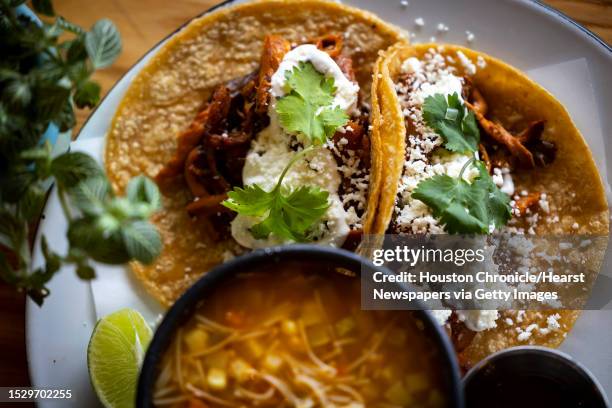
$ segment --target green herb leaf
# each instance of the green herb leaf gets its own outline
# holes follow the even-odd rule
[[[276,186],[269,193],[257,185],[250,185],[243,188],[236,188],[228,193],[228,199],[222,202],[224,206],[244,216],[265,217],[262,221],[252,226],[251,231],[254,237],[258,239],[265,239],[273,232],[277,237],[298,242],[309,241],[306,233],[326,212],[329,206],[328,199],[329,193],[316,187],[304,186],[292,191],[286,191],[282,186],[282,181],[288,170],[292,165],[311,149],[307,148],[298,153],[288,164],[283,171]]]
[[[122,230],[122,235],[128,255],[132,258],[145,264],[149,264],[159,255],[162,246],[160,237],[158,232],[150,223],[142,221],[137,221],[125,226]]]
[[[81,152],[67,152],[56,157],[51,163],[51,172],[61,186],[68,188],[77,184],[81,181],[87,178],[100,176],[103,172],[97,162],[90,156]]]
[[[88,264],[77,264],[76,271],[77,276],[82,279],[85,280],[90,280],[95,278],[96,276],[95,270]]]
[[[54,16],[55,14],[51,0],[32,0],[32,5],[35,11],[38,13],[48,16]]]
[[[6,84],[4,89],[2,92],[2,97],[4,101],[8,104],[13,106],[26,107],[30,102],[32,97],[32,93],[28,82],[21,78],[10,81]]]
[[[98,104],[100,98],[100,94],[101,88],[99,84],[95,82],[91,81],[87,81],[79,85],[74,95],[74,102],[78,108],[91,108]]]
[[[222,204],[226,207],[240,214],[247,216],[263,216],[270,208],[274,198],[272,194],[265,191],[259,185],[255,184],[253,185],[248,185],[243,188],[235,187],[232,191],[228,192],[228,198]]]
[[[130,257],[126,250],[124,242],[119,229],[109,233],[108,231],[99,225],[95,218],[86,217],[70,222],[67,235],[71,248],[77,248],[85,252],[88,256],[97,261],[109,264],[121,264],[129,261]]]
[[[62,29],[77,35],[84,34],[85,32],[81,27],[71,22],[67,21],[64,17],[60,16],[58,16],[56,20],[56,24]]]
[[[141,175],[134,178],[129,181],[126,190],[126,195],[129,201],[134,204],[138,204],[140,203],[148,205],[152,211],[159,209],[161,205],[161,197],[157,185],[152,180],[145,176]]]
[[[58,271],[61,265],[61,259],[59,255],[51,250],[48,246],[48,244],[45,236],[43,235],[41,238],[41,247],[44,258],[46,262],[46,271],[49,275],[53,275],[54,273]]]
[[[43,82],[38,84],[34,89],[34,98],[35,114],[39,120],[51,121],[55,119],[60,113],[69,99],[71,91],[67,86]]]
[[[80,182],[74,187],[69,189],[68,192],[71,197],[73,204],[86,215],[93,216],[99,216],[105,212],[105,205],[107,198],[112,197],[112,193],[109,182],[103,177],[90,177]]]
[[[325,213],[329,207],[328,198],[328,192],[315,187],[303,186],[287,195],[279,194],[275,194],[268,216],[261,222],[253,226],[251,230],[255,238],[267,238],[271,232],[280,238],[289,239],[298,242],[303,242],[308,240],[306,234],[307,230],[315,224]]]
[[[341,108],[332,106],[333,96],[335,90],[333,78],[327,78],[316,70],[310,62],[301,62],[293,70],[286,72],[287,85],[291,90],[288,94],[277,101],[276,110],[279,116],[279,120],[286,133],[305,135],[313,143],[324,143],[326,139],[333,135],[338,127],[344,126],[348,121],[348,116]]]
[[[68,50],[66,53],[66,59],[68,63],[75,64],[79,63],[87,58],[87,51],[85,48],[85,35],[79,35],[78,37],[68,43]]]
[[[94,68],[98,69],[107,67],[113,63],[120,53],[122,48],[121,39],[118,31],[114,24],[109,19],[103,19],[96,22],[90,31],[85,34],[85,48]]]
[[[439,219],[449,233],[479,233],[484,234],[489,233],[489,226],[501,227],[507,223],[510,217],[509,197],[501,192],[494,183],[481,161],[474,164],[479,170],[479,174],[471,184],[462,178],[454,178],[447,175],[437,175],[420,182],[412,194],[413,198],[421,201],[431,208],[434,216]]]
[[[423,117],[427,125],[439,134],[443,139],[445,143],[444,147],[451,151],[463,153],[473,152],[477,151],[480,138],[479,132],[473,112],[469,111],[466,116],[466,110],[464,106],[461,102],[457,93],[454,93],[447,98],[442,94],[436,94],[425,99],[423,106]]]
[[[61,111],[60,111],[55,119],[55,122],[61,132],[65,132],[69,130],[75,126],[76,120],[72,104],[68,99],[64,104],[64,105]]]
[[[485,165],[479,161],[475,163],[475,164],[479,171],[479,176],[474,180],[475,188],[479,188],[487,192],[485,203],[489,217],[489,224],[493,224],[496,228],[500,228],[508,223],[512,216],[510,204],[510,197],[499,189],[495,184],[487,171]]]
[[[23,219],[32,221],[41,214],[43,205],[45,201],[46,195],[43,189],[36,185],[26,190],[24,195],[19,202],[19,211]]]

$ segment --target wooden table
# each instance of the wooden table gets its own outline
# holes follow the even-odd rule
[[[217,1],[205,0],[128,0],[98,1],[90,3],[79,0],[54,0],[56,12],[76,23],[88,27],[101,17],[109,17],[118,27],[123,37],[123,53],[113,66],[96,74],[95,78],[101,84],[103,92],[107,92],[112,86],[146,51],[185,21],[214,5]],[[25,300],[23,296],[15,293],[5,285],[0,282],[0,386],[24,386],[29,384],[27,370],[24,329],[25,324],[24,309]],[[612,0],[546,0],[545,2],[557,8],[600,36],[607,44],[612,44]],[[78,129],[89,114],[83,111],[78,114]]]

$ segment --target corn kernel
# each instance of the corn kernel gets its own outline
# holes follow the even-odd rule
[[[223,370],[216,368],[212,368],[208,371],[207,380],[208,384],[211,389],[216,390],[222,390],[226,388],[227,382],[226,374],[225,370]]]
[[[279,356],[275,354],[268,354],[265,358],[263,364],[265,368],[271,372],[275,372],[279,370],[281,367],[283,363],[283,361],[280,356]]]

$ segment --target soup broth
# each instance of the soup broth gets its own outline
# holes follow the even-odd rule
[[[321,270],[321,265],[301,265],[279,265],[272,270],[242,274],[224,284],[201,303],[191,318],[178,331],[162,360],[154,393],[154,406],[179,408],[246,407],[377,407],[384,408],[418,406],[423,407],[444,407],[447,402],[442,392],[440,357],[431,340],[424,333],[424,326],[411,311],[364,311],[360,309],[360,279],[329,270]]]

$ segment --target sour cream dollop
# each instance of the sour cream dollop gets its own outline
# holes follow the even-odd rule
[[[278,99],[284,96],[288,91],[286,84],[286,73],[292,70],[301,62],[309,62],[313,65],[315,69],[326,77],[334,79],[334,85],[336,89],[334,96],[333,106],[337,106],[346,111],[352,111],[356,107],[358,98],[359,86],[348,79],[343,73],[340,68],[332,58],[325,52],[318,49],[315,45],[309,44],[305,44],[297,47],[287,53],[280,64],[278,69],[271,78],[271,88],[270,92],[273,97]]]

